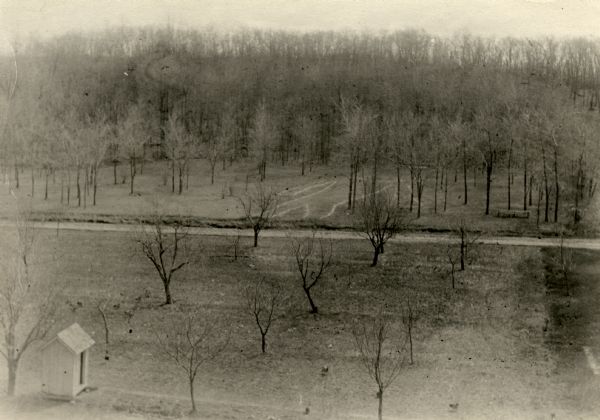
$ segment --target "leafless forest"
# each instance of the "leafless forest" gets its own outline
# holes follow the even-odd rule
[[[463,33],[443,38],[418,29],[389,32],[301,32],[240,29],[236,31],[184,30],[167,25],[68,33],[44,38],[14,37],[0,59],[0,331],[0,352],[7,362],[0,372],[0,389],[8,395],[0,404],[18,418],[68,418],[139,415],[149,418],[375,418],[435,418],[460,415],[464,418],[568,418],[600,414],[593,354],[600,346],[597,275],[597,235],[600,146],[600,40],[591,38],[489,38]],[[71,406],[50,403],[39,395],[44,343],[76,321],[97,343],[89,351],[89,385]],[[84,385],[83,354],[78,367]]]
[[[408,168],[414,199],[420,203],[424,177],[433,178],[441,185],[458,173],[464,184],[464,203],[469,200],[468,174],[479,172],[489,194],[482,212],[490,213],[489,186],[498,173],[509,179],[508,190],[516,177],[523,186],[521,199],[512,199],[509,191],[502,207],[525,210],[541,198],[544,221],[557,221],[561,202],[567,202],[576,221],[579,205],[593,194],[596,188],[600,50],[596,39],[489,39],[466,35],[443,39],[420,31],[403,31],[382,35],[323,32],[302,34],[262,31],[242,31],[230,34],[150,28],[116,30],[91,34],[70,34],[47,40],[19,40],[2,60],[2,171],[17,190],[23,177],[31,177],[30,193],[81,207],[91,188],[91,205],[96,204],[98,166],[114,164],[114,183],[118,183],[116,166],[129,165],[130,193],[135,193],[135,179],[145,159],[160,157],[166,161],[171,189],[182,195],[191,159],[202,157],[208,160],[213,176],[216,165],[227,167],[246,159],[254,162],[261,180],[268,179],[271,165],[297,165],[302,176],[313,165],[342,165],[348,168],[348,208],[353,206],[358,174],[365,169],[374,189],[381,166],[397,169],[400,189],[400,168]],[[61,179],[60,197],[47,197],[48,177]],[[443,191],[435,204],[444,208]]]

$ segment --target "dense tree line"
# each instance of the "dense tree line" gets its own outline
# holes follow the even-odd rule
[[[471,187],[480,177],[487,187],[485,214],[498,205],[526,210],[536,201],[542,205],[544,221],[556,221],[563,201],[576,209],[595,191],[598,149],[597,129],[600,119],[600,43],[593,39],[489,39],[464,34],[446,39],[415,30],[381,34],[336,33],[332,32],[296,33],[247,30],[224,34],[208,31],[176,30],[169,28],[120,28],[100,33],[68,34],[47,40],[32,39],[13,43],[15,53],[2,58],[2,115],[0,161],[14,188],[19,188],[19,179],[27,169],[31,177],[31,195],[37,195],[35,179],[43,176],[44,198],[48,199],[48,177],[61,180],[61,203],[82,206],[96,203],[97,171],[101,164],[113,164],[115,184],[117,165],[128,164],[131,194],[135,193],[135,180],[151,150],[158,151],[171,175],[171,191],[182,194],[192,157],[204,157],[210,162],[213,180],[217,161],[226,167],[242,160],[255,161],[259,180],[268,179],[270,164],[297,164],[302,175],[316,164],[348,166],[348,208],[354,210],[359,176],[363,177],[361,197],[377,190],[381,171],[385,168],[396,173],[398,205],[400,201],[401,169],[409,169],[411,190],[410,209],[420,215],[424,190],[435,197],[434,212],[446,210],[448,179],[460,181],[464,187],[462,198],[467,205]],[[507,178],[507,202],[490,203],[490,189],[500,170]],[[515,176],[523,187],[522,203],[511,200]]]

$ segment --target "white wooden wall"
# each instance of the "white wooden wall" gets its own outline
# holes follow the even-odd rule
[[[51,395],[68,397],[74,397],[80,389],[74,386],[79,384],[79,370],[77,369],[79,361],[79,356],[72,353],[59,342],[55,340],[43,349],[42,360],[42,367],[43,371],[42,380],[42,387],[43,391]]]

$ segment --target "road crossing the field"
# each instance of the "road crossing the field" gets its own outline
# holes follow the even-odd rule
[[[38,228],[43,229],[109,232],[135,232],[140,228],[133,224],[120,224],[73,222],[39,222],[34,225]],[[560,246],[560,239],[552,237],[498,236],[482,236],[476,241],[481,244],[511,246],[556,247]],[[389,241],[395,243],[449,243],[457,241],[456,236],[446,234],[415,232],[401,232]],[[219,228],[207,227],[191,227],[189,233],[194,235],[215,236],[253,236],[252,229]],[[313,230],[291,229],[266,229],[261,232],[262,238],[309,237],[313,235]],[[348,230],[316,230],[317,235],[327,239],[340,240],[355,240],[365,237],[360,232]],[[570,248],[577,249],[600,250],[600,238],[564,238],[564,246]],[[9,220],[0,220],[0,228],[8,229],[14,226]],[[164,231],[170,231],[168,225]]]

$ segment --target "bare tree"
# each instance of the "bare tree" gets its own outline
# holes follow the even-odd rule
[[[375,317],[361,323],[356,322],[352,331],[361,361],[371,379],[375,381],[377,386],[378,412],[378,419],[382,420],[383,402],[384,391],[393,383],[400,373],[405,361],[405,346],[397,333],[395,335],[389,317],[380,310]]]
[[[163,226],[161,217],[157,216],[153,216],[149,225],[140,224],[140,229],[137,236],[136,241],[141,247],[143,254],[152,264],[158,273],[163,284],[165,296],[165,304],[172,304],[172,299],[170,285],[174,274],[188,264],[189,262],[185,246],[188,238],[188,228],[181,222],[176,223],[169,227]]]
[[[384,192],[380,192],[364,202],[360,209],[357,219],[358,226],[366,235],[374,249],[374,254],[371,266],[376,266],[378,261],[379,254],[384,253],[384,245],[390,239],[399,231],[402,225],[402,219],[401,212],[388,194]]]
[[[178,194],[182,194],[183,190],[183,182],[184,174],[189,165],[190,156],[193,152],[192,148],[193,144],[192,137],[186,128],[181,117],[174,113],[172,113],[169,118],[168,123],[166,152],[168,157],[171,161],[171,174],[172,192],[175,192],[175,174],[177,169],[178,187]]]
[[[251,131],[251,135],[253,142],[253,147],[254,153],[259,161],[258,165],[260,180],[264,181],[266,177],[266,168],[269,155],[277,137],[278,129],[273,120],[274,116],[268,111],[266,103],[263,101],[258,104],[253,122],[253,127]]]
[[[473,252],[479,238],[481,234],[475,234],[468,226],[466,219],[463,216],[453,230],[459,239],[458,247],[459,251],[460,270],[464,271],[467,264],[471,262],[473,256],[469,257],[469,252]]]
[[[298,151],[301,164],[301,176],[305,175],[306,164],[313,159],[312,152],[312,145],[317,133],[317,125],[312,116],[303,115],[298,117],[294,129],[298,142],[299,151]]]
[[[254,247],[258,247],[258,239],[260,231],[269,224],[277,209],[278,201],[278,193],[272,189],[266,187],[261,183],[254,186],[254,191],[243,198],[238,197],[239,202],[241,203],[245,218],[252,227],[254,234]]]
[[[409,347],[410,364],[412,365],[414,363],[413,350],[413,334],[415,327],[415,325],[419,318],[418,302],[411,300],[411,296],[407,295],[405,300],[405,304],[403,308],[402,315],[402,321],[405,327],[406,331],[406,336],[408,341]]]
[[[456,267],[459,266],[460,271],[464,271],[467,265],[471,263],[473,259],[473,254],[476,248],[480,234],[475,234],[469,227],[467,222],[464,217],[451,229],[457,238],[456,242],[452,242],[447,245],[447,257],[450,264],[450,273],[452,281],[452,288],[455,289],[455,279]]]
[[[302,287],[310,305],[310,313],[318,313],[318,309],[311,295],[311,290],[325,274],[331,264],[332,256],[332,244],[331,240],[326,244],[323,238],[317,238],[314,232],[311,237],[302,239],[293,239],[290,246],[291,252],[295,259],[297,269],[300,275]]]
[[[456,247],[452,244],[447,244],[447,257],[450,264],[450,272],[452,285],[452,289],[456,288],[455,287],[455,281],[456,267],[459,261],[460,256],[457,252]]]
[[[401,170],[403,166],[407,166],[406,157],[409,142],[408,138],[410,137],[408,122],[410,122],[404,113],[401,117],[395,114],[389,115],[386,118],[389,140],[391,147],[392,160],[394,164],[396,173],[396,205],[400,207],[401,185]]]
[[[119,142],[117,141],[111,141],[107,147],[107,159],[112,163],[113,167],[113,185],[117,185],[118,181],[117,180],[118,176],[117,175],[117,171],[118,165],[120,161],[120,157]]]
[[[108,361],[110,358],[109,350],[110,344],[110,327],[108,314],[109,306],[113,302],[113,297],[111,293],[107,292],[103,297],[97,304],[96,307],[101,316],[105,335],[105,354],[104,359]],[[131,312],[131,316],[133,316],[133,312]],[[128,322],[129,322],[131,318],[130,316]]]
[[[96,205],[97,190],[98,184],[97,176],[99,168],[109,147],[109,128],[107,118],[99,118],[98,121],[93,121],[87,118],[84,128],[81,133],[83,137],[82,142],[82,146],[85,156],[84,161],[89,167],[91,177],[90,182],[92,186],[92,205]],[[88,183],[86,181],[86,191]]]
[[[36,233],[29,212],[17,210],[15,217],[14,231],[6,235],[2,242],[3,246],[2,252],[0,284],[0,328],[2,332],[0,340],[0,352],[7,362],[8,374],[7,394],[11,397],[15,393],[18,364],[22,356],[34,342],[44,339],[54,322],[54,314],[57,307],[56,292],[60,288],[55,284],[47,284],[42,280],[46,278],[35,271],[36,266],[39,262],[34,254]]]
[[[214,185],[215,171],[216,165],[220,159],[222,161],[224,170],[228,151],[232,154],[235,150],[234,140],[236,135],[237,126],[233,117],[231,107],[227,107],[226,111],[221,116],[218,127],[215,132],[210,134],[205,145],[205,155],[209,162],[211,169],[211,185]]]
[[[134,180],[137,173],[137,165],[138,161],[142,155],[143,147],[145,140],[143,134],[144,120],[138,107],[130,109],[127,117],[119,122],[117,133],[120,139],[120,150],[129,161],[130,171],[130,194],[134,195]]]
[[[240,244],[241,236],[239,230],[236,235],[231,237],[233,238],[231,239],[227,239],[228,243],[228,249],[231,249],[233,253],[233,261],[237,261],[238,257],[240,254]]]
[[[266,353],[266,337],[273,323],[279,316],[279,312],[283,305],[285,300],[281,287],[273,281],[269,281],[264,278],[261,278],[252,282],[245,290],[246,308],[253,318],[259,330],[261,337],[261,349],[262,353]]]
[[[486,170],[486,194],[485,215],[489,215],[491,195],[491,186],[493,179],[493,172],[494,166],[497,160],[498,148],[498,139],[500,136],[500,128],[495,118],[492,113],[487,114],[481,110],[476,116],[475,124],[484,136],[477,143],[478,149],[479,151]]]
[[[223,334],[222,328],[215,330],[213,323],[207,320],[205,314],[195,308],[173,315],[168,320],[163,333],[155,332],[159,350],[187,375],[192,408],[191,413],[196,414],[196,406],[194,388],[195,381],[201,367],[204,363],[217,357],[225,350],[229,341],[229,334]]]
[[[569,297],[570,295],[570,281],[569,276],[573,269],[574,265],[573,258],[573,254],[572,250],[565,245],[564,238],[564,231],[561,229],[560,233],[559,252],[556,262],[558,266],[559,271],[564,283],[566,292]]]
[[[352,100],[348,101],[342,98],[340,109],[341,117],[344,129],[344,136],[347,147],[348,158],[350,165],[349,185],[348,194],[348,210],[354,210],[356,200],[358,172],[364,165],[368,161],[368,157],[371,151],[367,149],[367,141],[371,139],[372,135],[372,123],[375,117],[371,110]]]
[[[449,123],[449,128],[450,136],[454,143],[460,142],[460,152],[462,160],[464,194],[463,199],[463,205],[467,205],[468,201],[467,167],[468,166],[467,153],[467,139],[469,132],[467,125],[458,119]]]

